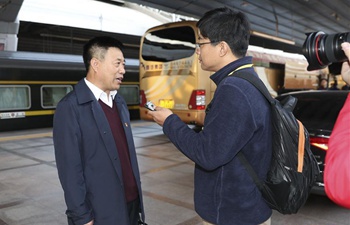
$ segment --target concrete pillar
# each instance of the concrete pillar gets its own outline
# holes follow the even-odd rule
[[[15,22],[8,22],[0,21],[0,51],[15,51],[17,50],[17,46],[18,40],[17,36],[19,29],[19,20],[18,22],[17,18]]]
[[[17,46],[18,40],[17,36],[19,29],[19,21],[17,17],[20,9],[24,0],[0,0],[0,50],[5,51],[15,51],[17,50]]]

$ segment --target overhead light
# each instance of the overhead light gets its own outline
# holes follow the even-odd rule
[[[290,40],[278,37],[263,33],[256,31],[251,31],[251,34],[254,35],[266,38],[272,40],[281,42],[286,43],[291,45],[295,45],[295,41]]]

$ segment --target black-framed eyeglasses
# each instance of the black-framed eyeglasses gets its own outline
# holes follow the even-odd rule
[[[219,42],[217,41],[212,41],[208,42],[198,43],[195,44],[196,48],[200,48],[202,45],[207,44],[211,44]]]

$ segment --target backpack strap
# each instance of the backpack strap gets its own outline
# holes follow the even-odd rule
[[[258,89],[261,93],[271,104],[275,101],[272,97],[265,85],[258,77],[250,73],[242,71],[238,71],[229,76],[231,76],[238,77],[246,80],[249,82]]]
[[[267,100],[271,105],[275,101],[272,97],[264,84],[259,78],[254,75],[250,73],[241,71],[238,71],[228,76],[233,76],[241,78],[246,80],[256,87]],[[242,151],[237,152],[237,156],[257,186],[264,196],[268,195],[265,188],[264,189],[264,184],[261,180],[257,175],[253,168],[246,158],[242,152]]]
[[[299,127],[299,134],[298,151],[298,166],[297,171],[302,174],[304,162],[304,154],[305,148],[304,150],[305,142],[305,138],[304,127],[302,123],[298,120],[297,120]]]
[[[253,180],[254,182],[261,192],[264,192],[265,188],[264,189],[264,184],[261,180],[257,175],[250,163],[249,163],[244,155],[240,150],[237,155],[237,156]]]

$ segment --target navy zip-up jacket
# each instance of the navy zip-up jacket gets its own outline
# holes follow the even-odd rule
[[[264,222],[271,216],[272,211],[265,202],[259,190],[241,162],[236,155],[241,150],[256,172],[260,179],[265,180],[271,158],[271,146],[272,146],[270,105],[261,93],[251,84],[246,80],[232,76],[227,77],[228,74],[243,65],[252,64],[252,57],[244,57],[225,66],[210,77],[217,86],[214,97],[211,103],[211,107],[205,118],[203,131],[197,133],[191,129],[174,114],[170,115],[163,124],[163,131],[179,150],[195,163],[195,182],[194,199],[196,212],[206,221],[220,225],[256,225]],[[257,76],[252,66],[251,67],[242,69]]]

